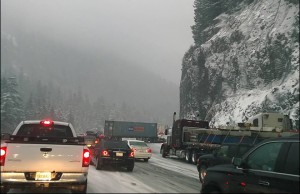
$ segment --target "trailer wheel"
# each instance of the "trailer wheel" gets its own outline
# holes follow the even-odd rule
[[[191,163],[191,151],[190,150],[186,150],[185,161],[189,163]]]
[[[191,159],[193,164],[196,164],[197,162],[197,154],[195,150],[192,152],[192,154]]]
[[[162,157],[165,158],[166,156],[165,150],[163,146],[161,149],[161,151]]]
[[[204,179],[204,178],[206,175],[207,171],[207,167],[205,165],[201,165],[199,173],[199,179],[202,184]]]

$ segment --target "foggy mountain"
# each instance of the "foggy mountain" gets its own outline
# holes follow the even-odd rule
[[[180,118],[187,118],[198,117],[209,121],[212,126],[224,125],[228,122],[232,124],[245,121],[250,117],[260,112],[278,112],[286,114],[295,120],[299,120],[299,1],[287,0],[262,1],[254,0],[225,1],[220,0],[195,0],[195,24],[192,28],[195,44],[186,52],[182,64],[182,74],[180,88]]]
[[[157,122],[169,125],[172,121],[172,113],[178,110],[178,105],[179,99],[178,88],[175,84],[168,82],[162,78],[145,70],[138,66],[139,60],[134,64],[130,64],[125,60],[112,53],[107,53],[104,48],[103,51],[93,50],[88,51],[75,48],[60,42],[49,39],[41,34],[26,33],[26,30],[18,28],[17,26],[8,26],[5,31],[1,30],[1,55],[1,65],[2,75],[9,76],[21,73],[27,78],[35,82],[40,81],[45,84],[50,82],[54,87],[58,87],[63,93],[68,94],[80,90],[84,96],[88,97],[93,102],[98,98],[102,97],[110,104],[114,104],[121,105],[123,102],[137,110],[146,112],[144,116],[136,115],[136,121],[145,122]],[[117,120],[122,118],[109,118]],[[27,92],[26,99],[30,95]]]

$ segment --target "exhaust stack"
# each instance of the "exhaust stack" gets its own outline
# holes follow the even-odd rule
[[[174,112],[173,115],[173,124],[176,120],[176,112]]]

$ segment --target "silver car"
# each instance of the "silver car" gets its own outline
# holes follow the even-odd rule
[[[143,141],[137,140],[125,140],[130,147],[134,152],[134,155],[135,159],[143,159],[146,163],[150,159],[152,155],[152,151],[150,147]]]

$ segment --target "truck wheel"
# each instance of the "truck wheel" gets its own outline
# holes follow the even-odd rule
[[[100,162],[99,158],[97,156],[95,167],[98,171],[99,170],[103,169],[103,166]]]
[[[165,158],[166,156],[165,150],[163,146],[161,149],[161,151],[162,157]]]
[[[205,165],[201,165],[199,173],[199,179],[202,184],[204,179],[204,178],[206,175],[207,171],[207,167]]]
[[[197,162],[197,155],[196,151],[193,151],[192,154],[191,159],[193,164],[196,164]]]
[[[87,179],[86,182],[84,184],[80,185],[80,188],[75,190],[70,191],[73,193],[80,194],[78,193],[86,194],[87,192]]]
[[[186,150],[185,161],[189,163],[191,163],[191,154],[190,150]]]
[[[149,159],[148,158],[144,158],[144,162],[148,162]]]

